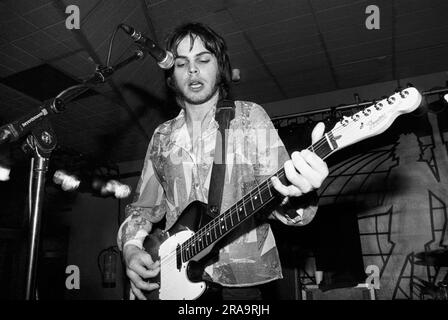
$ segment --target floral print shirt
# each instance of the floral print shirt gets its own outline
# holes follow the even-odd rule
[[[119,230],[117,239],[120,250],[126,245],[133,244],[141,248],[145,238],[151,230],[152,224],[166,218],[166,231],[171,228],[185,208],[192,202],[198,200],[207,204],[208,191],[215,152],[215,144],[218,125],[214,118],[215,108],[213,108],[209,125],[201,134],[201,139],[191,142],[185,119],[185,110],[181,110],[177,117],[162,124],[155,130],[147,151],[141,176],[137,186],[135,201],[126,207],[126,218]],[[261,106],[251,102],[235,101],[235,116],[229,127],[225,177],[221,213],[241,198],[259,183],[280,169],[289,156],[269,117]],[[255,220],[251,219],[249,223],[243,223],[244,232],[236,233],[231,242],[219,249],[219,258],[205,267],[205,271],[212,281],[225,286],[251,286],[265,283],[282,277],[282,271],[274,237],[270,226],[267,222],[255,224]]]

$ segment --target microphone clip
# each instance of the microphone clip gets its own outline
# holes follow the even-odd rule
[[[115,71],[113,67],[110,66],[98,65],[97,64],[93,78],[94,82],[97,83],[104,83],[108,77],[110,77],[114,72]]]
[[[23,143],[21,148],[24,153],[31,153],[36,152],[43,157],[48,158],[53,150],[56,148],[57,142],[57,138],[49,120],[45,118],[41,121],[36,126],[31,129],[31,133]]]

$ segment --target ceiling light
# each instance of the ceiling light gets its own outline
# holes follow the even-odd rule
[[[74,175],[69,175],[66,171],[62,170],[56,170],[53,176],[53,182],[58,185],[61,185],[61,188],[65,191],[71,191],[76,190],[79,186],[81,181]]]
[[[0,166],[0,181],[7,181],[11,178],[9,176],[10,172],[10,169],[2,166]]]

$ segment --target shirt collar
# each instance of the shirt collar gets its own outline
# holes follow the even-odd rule
[[[186,124],[186,115],[185,110],[183,107],[175,118],[170,121],[170,125],[160,130],[160,133],[165,134],[170,136],[170,142],[181,147],[188,148],[191,143]],[[205,130],[202,134],[202,138],[204,139],[215,133],[215,135],[219,126],[215,118],[216,106],[213,106],[210,111],[212,119],[208,123],[208,125]]]

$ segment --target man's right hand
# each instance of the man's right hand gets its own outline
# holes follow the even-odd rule
[[[132,293],[140,300],[146,300],[146,298],[142,291],[143,290],[151,291],[156,289],[160,286],[155,283],[150,283],[144,280],[145,279],[155,277],[160,271],[160,262],[158,261],[154,262],[151,257],[150,254],[134,245],[128,244],[123,251],[123,255],[126,266],[126,273],[130,280]]]

